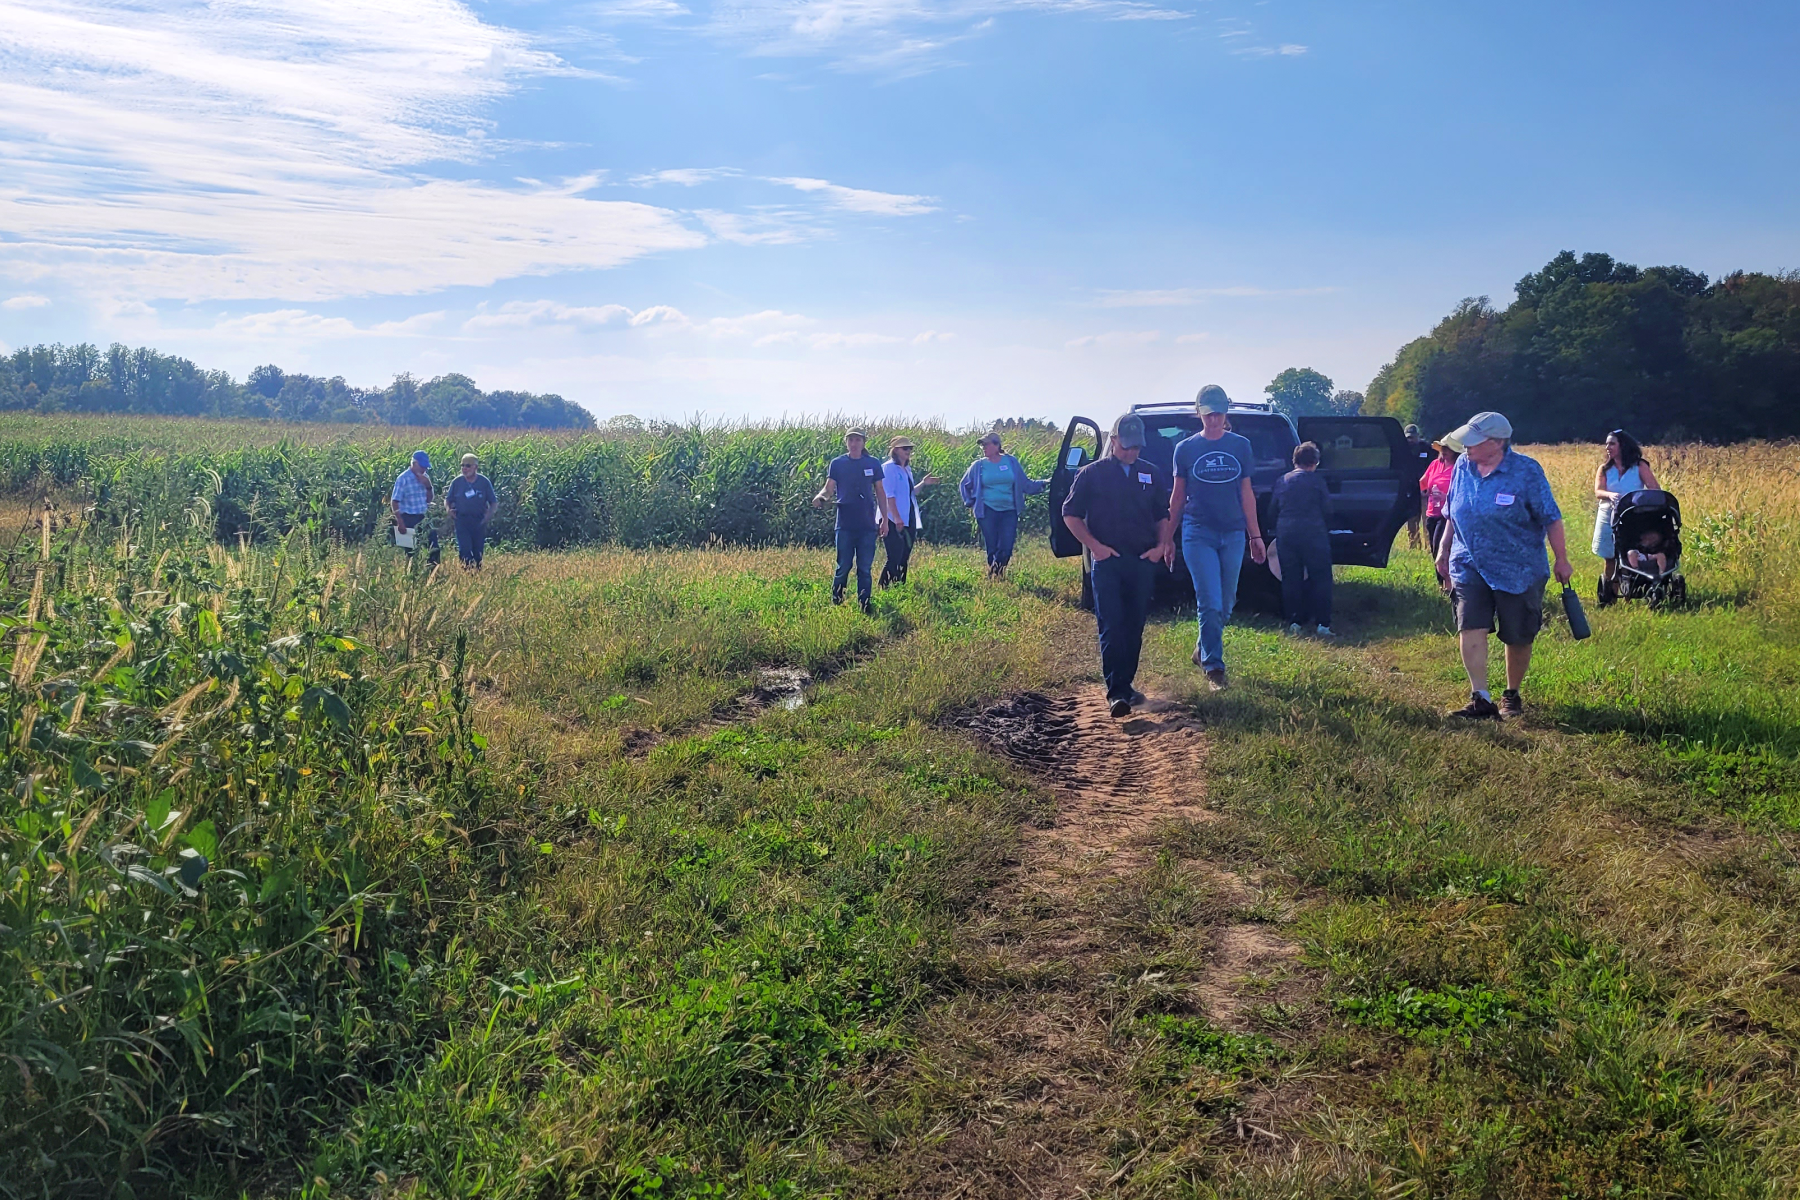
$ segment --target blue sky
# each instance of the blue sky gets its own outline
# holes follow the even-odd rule
[[[0,22],[0,345],[56,340],[151,344],[242,375],[261,362],[381,385],[396,373],[466,372],[484,386],[559,392],[605,416],[762,418],[838,412],[944,418],[957,426],[1002,416],[1107,413],[1128,401],[1188,398],[1207,380],[1251,396],[1285,366],[1312,366],[1353,388],[1466,294],[1510,300],[1512,282],[1564,248],[1707,270],[1800,268],[1800,95],[1792,85],[1800,12],[1793,4],[1326,2],[1315,0],[601,0],[595,3],[311,0],[10,1]]]

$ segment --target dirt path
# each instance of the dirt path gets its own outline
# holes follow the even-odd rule
[[[1246,912],[1257,906],[1256,884],[1205,860],[1185,859],[1165,848],[1182,830],[1211,820],[1205,805],[1206,734],[1189,709],[1154,698],[1126,721],[1109,718],[1101,688],[1088,686],[1062,697],[1023,695],[973,716],[967,726],[987,745],[1031,770],[1056,795],[1055,817],[1023,831],[1018,864],[969,929],[961,957],[974,986],[929,1015],[904,1079],[880,1084],[922,1128],[895,1138],[866,1164],[871,1194],[899,1196],[1070,1197],[1109,1194],[1128,1184],[1137,1163],[1160,1157],[1170,1137],[1230,1135],[1215,1117],[1152,1110],[1134,1079],[1145,1042],[1136,1023],[1157,1013],[1202,1018],[1224,1029],[1245,1029],[1247,1010],[1297,986],[1293,946]]]

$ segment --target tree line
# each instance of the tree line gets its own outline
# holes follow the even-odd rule
[[[1609,429],[1625,428],[1646,441],[1723,441],[1800,436],[1800,272],[1773,274],[1736,271],[1718,280],[1681,266],[1639,268],[1598,252],[1577,256],[1567,250],[1518,282],[1514,302],[1500,311],[1485,297],[1466,298],[1428,334],[1406,344],[1369,385],[1361,411],[1418,423],[1430,435],[1453,428],[1475,412],[1494,409],[1507,415],[1521,439],[1532,441],[1599,441]]]
[[[143,347],[133,349],[116,343],[105,351],[85,343],[30,346],[0,357],[0,410],[119,413],[277,419],[286,421],[495,428],[589,429],[596,423],[589,411],[556,395],[504,390],[483,392],[470,377],[452,373],[422,382],[403,373],[384,389],[350,386],[340,375],[327,378],[283,371],[275,365],[258,366],[241,384],[225,371],[202,369],[188,359]]]

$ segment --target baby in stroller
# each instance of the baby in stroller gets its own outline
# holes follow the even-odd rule
[[[1686,601],[1686,582],[1680,571],[1681,541],[1681,515],[1678,500],[1669,492],[1657,490],[1639,490],[1620,498],[1612,518],[1613,543],[1623,551],[1610,596],[1603,581],[1600,599],[1603,605],[1619,598],[1646,598],[1653,609]]]

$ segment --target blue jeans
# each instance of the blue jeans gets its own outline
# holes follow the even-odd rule
[[[877,540],[876,529],[870,528],[865,530],[838,529],[835,534],[837,559],[833,585],[833,600],[838,600],[843,594],[853,562],[856,568],[858,601],[865,606],[870,603],[872,592],[872,567]]]
[[[1184,519],[1181,532],[1182,553],[1194,584],[1198,621],[1197,649],[1201,655],[1203,670],[1223,669],[1223,631],[1234,606],[1247,539],[1245,530],[1220,531]]]
[[[1092,587],[1103,671],[1109,701],[1130,698],[1140,658],[1144,628],[1158,573],[1164,567],[1133,555],[1117,555],[1093,564]]]
[[[455,533],[458,546],[459,556],[463,564],[480,566],[482,560],[485,542],[485,522],[479,518],[466,520],[460,517],[455,520]]]
[[[1297,530],[1278,530],[1276,548],[1282,573],[1281,590],[1284,613],[1289,622],[1304,626],[1310,624],[1330,626],[1332,614],[1332,558],[1329,534],[1325,529]]]
[[[986,506],[977,520],[990,567],[1005,566],[1013,555],[1018,527],[1018,512],[1014,510],[1000,510]]]

